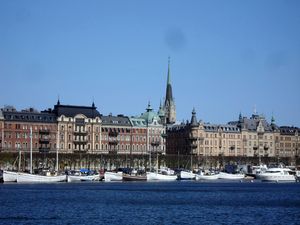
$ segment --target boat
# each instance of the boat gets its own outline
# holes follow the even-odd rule
[[[3,173],[3,181],[6,182],[17,182],[18,172],[12,171],[8,171],[4,170]]]
[[[147,172],[147,181],[152,181],[156,180],[165,181],[175,181],[177,179],[177,175],[170,175],[161,173],[153,172]]]
[[[191,180],[196,179],[196,174],[192,173],[194,172],[188,171],[180,171],[180,172],[179,176],[181,180]]]
[[[287,168],[270,168],[263,173],[257,175],[257,179],[261,180],[262,181],[272,181],[277,182],[281,181],[286,182],[295,182],[296,180],[296,176],[292,174],[292,170],[291,170]]]
[[[196,180],[215,180],[219,179],[219,174],[210,173],[206,174],[205,175],[202,171],[200,174],[196,174]]]
[[[246,176],[243,174],[238,174],[240,173],[234,174],[227,173],[223,172],[221,172],[218,174],[218,178],[220,179],[233,180],[239,180],[244,178]]]
[[[69,172],[67,176],[67,181],[69,182],[73,182],[90,181],[99,181],[100,179],[100,175],[98,174],[92,174],[92,171],[91,171],[87,169],[82,169],[78,171],[69,171]]]
[[[73,182],[88,181],[99,181],[100,179],[100,178],[99,174],[94,174],[96,175],[67,175],[67,182]]]
[[[147,180],[147,176],[146,175],[142,175],[132,174],[133,175],[127,174],[123,174],[123,180],[126,181],[145,181]]]
[[[62,182],[66,181],[66,175],[42,175],[36,174],[22,173],[18,173],[17,179],[17,183],[49,183]]]
[[[123,177],[123,172],[112,172],[106,171],[104,174],[104,181],[122,181]]]

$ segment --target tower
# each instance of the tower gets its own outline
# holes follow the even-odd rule
[[[164,107],[166,122],[168,124],[172,124],[176,122],[176,109],[175,104],[172,93],[172,87],[170,79],[170,58],[169,56],[168,63],[168,68],[167,81],[166,94],[165,98]]]

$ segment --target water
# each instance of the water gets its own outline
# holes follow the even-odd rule
[[[300,183],[277,183],[245,182],[241,183],[237,182],[177,182],[155,182],[135,182],[87,183],[33,184],[26,185],[20,184],[0,184],[0,224],[73,224],[116,224],[120,225],[127,224],[300,224]]]

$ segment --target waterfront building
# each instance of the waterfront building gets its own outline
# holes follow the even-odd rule
[[[165,141],[166,128],[158,113],[154,112],[153,108],[151,107],[150,103],[148,103],[148,107],[146,108],[146,112],[142,113],[140,117],[139,118],[143,120],[147,130],[146,131],[146,137],[147,135],[146,142],[146,146],[147,152],[154,152],[164,154],[166,150],[165,145],[166,139]]]
[[[279,128],[280,132],[280,145],[278,155],[278,157],[287,157],[294,158],[294,160],[298,159],[299,155],[300,139],[299,135],[300,133],[300,128],[291,126],[282,126]]]
[[[72,153],[76,152],[83,153],[99,153],[100,151],[101,142],[100,138],[101,134],[101,121],[100,114],[97,110],[94,103],[91,106],[61,105],[59,100],[52,110],[48,110],[56,116],[57,128],[57,145],[59,152],[64,153]]]
[[[195,109],[194,111],[193,109],[191,121],[189,122],[168,126],[167,131],[167,154],[193,154],[199,156],[214,156],[249,157],[255,157],[259,158],[266,157],[289,157],[296,152],[296,150],[292,151],[292,147],[298,151],[297,143],[298,139],[298,128],[291,128],[289,129],[279,128],[275,123],[274,117],[270,123],[267,122],[264,116],[255,114],[253,114],[250,118],[239,116],[239,120],[230,122],[227,124],[215,124],[205,123],[201,121],[197,121]],[[286,138],[282,136],[286,134]],[[287,143],[282,143],[284,141]]]
[[[167,124],[174,124],[176,121],[176,109],[175,102],[173,97],[171,81],[170,74],[170,59],[169,57],[168,66],[167,80],[166,93],[164,105],[162,110],[164,111],[165,117],[165,121],[163,121]]]
[[[2,130],[1,134],[2,146],[2,151],[16,152],[19,151],[29,151],[30,149],[31,138],[30,137],[30,129],[32,129],[32,148],[34,152],[48,152],[56,150],[56,133],[57,129],[56,118],[54,114],[50,112],[39,112],[35,109],[31,108],[25,110],[17,111],[14,107],[10,106],[5,106],[1,111],[3,118],[1,124]]]
[[[130,154],[131,150],[131,125],[130,121],[128,117],[121,114],[116,116],[109,114],[110,115],[106,116],[101,115],[102,125],[101,132],[102,130],[101,137],[101,153],[108,154]]]

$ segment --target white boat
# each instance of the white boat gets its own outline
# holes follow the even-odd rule
[[[123,177],[123,172],[110,172],[106,171],[104,174],[104,180],[107,181],[122,181]]]
[[[165,181],[173,181],[177,179],[177,175],[169,175],[160,173],[152,172],[147,172],[147,181],[152,181],[156,180]]]
[[[68,175],[67,177],[67,181],[70,182],[74,182],[89,181],[99,181],[100,179],[100,178],[99,174],[95,174],[97,175]]]
[[[6,182],[17,182],[17,180],[18,172],[9,171],[5,171],[4,169],[3,174],[3,181]]]
[[[196,179],[196,174],[195,174],[190,171],[180,171],[180,179],[183,180],[189,180]]]
[[[18,173],[17,179],[17,183],[49,183],[62,182],[66,181],[66,175],[56,175],[50,176],[33,174],[23,173]]]
[[[243,174],[231,174],[223,172],[220,172],[218,176],[219,179],[235,180],[239,180],[244,178],[246,176]]]
[[[199,173],[201,174],[196,174],[196,180],[215,180],[219,179],[219,174],[209,174]]]
[[[271,181],[280,182],[278,181],[291,182],[296,181],[296,179],[295,175],[291,174],[292,172],[293,171],[287,168],[270,168],[265,172],[257,175],[257,179],[259,179],[262,181]]]

